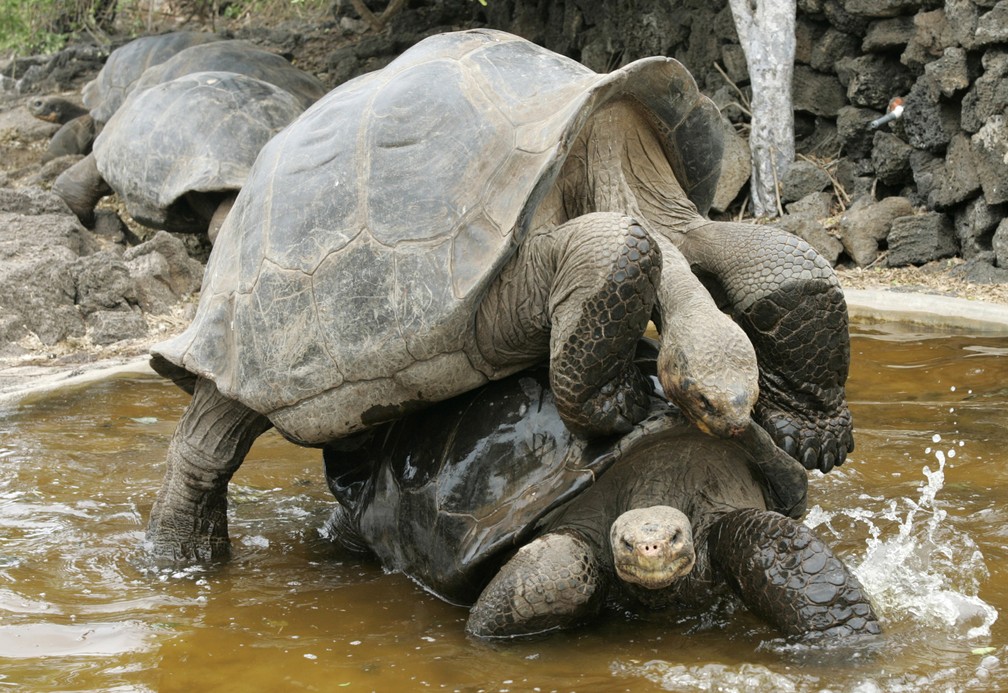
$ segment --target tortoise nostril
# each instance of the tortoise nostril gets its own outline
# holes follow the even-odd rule
[[[640,553],[646,556],[656,555],[661,552],[661,544],[658,542],[653,542],[651,543],[642,543],[638,546]]]

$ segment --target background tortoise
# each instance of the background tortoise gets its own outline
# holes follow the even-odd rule
[[[98,199],[113,191],[119,195],[133,219],[146,226],[181,232],[210,232],[211,240],[262,146],[303,111],[302,101],[285,90],[252,77],[228,72],[197,72],[134,92],[111,118],[95,141],[93,152],[58,177],[52,187],[84,223],[91,222]]]
[[[82,93],[84,107],[62,97],[41,97],[32,100],[28,109],[35,117],[63,125],[50,139],[45,160],[72,154],[85,155],[90,152],[96,134],[123,102],[134,87],[136,82],[146,69],[170,58],[178,52],[188,47],[221,40],[218,36],[209,33],[183,31],[138,38],[112,51],[98,75],[84,86]]]
[[[83,103],[97,123],[106,123],[126,99],[136,82],[147,69],[172,57],[180,51],[193,46],[223,40],[215,34],[203,32],[179,31],[135,39],[112,51],[98,75],[84,86],[82,92]]]
[[[206,71],[228,72],[250,76],[279,87],[295,96],[301,103],[303,108],[307,108],[324,95],[328,90],[315,76],[295,66],[284,57],[260,48],[248,42],[239,40],[220,40],[193,45],[182,50],[167,59],[146,69],[132,85],[132,90],[139,91],[192,73]]]
[[[92,113],[101,130],[106,115],[113,133],[104,137],[94,160],[87,158],[58,178],[54,188],[86,225],[90,224],[96,202],[111,191],[119,192],[135,220],[151,227],[184,232],[209,231],[214,237],[220,222],[209,222],[223,199],[226,203],[221,209],[221,220],[263,143],[326,92],[321,82],[281,57],[243,41],[207,40],[200,34],[182,33],[157,37],[160,41],[133,48],[126,56],[141,51],[150,67],[135,77],[121,58],[107,66],[110,76],[94,80],[104,95]],[[246,76],[250,80],[227,77],[212,90],[191,88],[193,83],[179,78],[205,72]],[[293,96],[300,106],[291,110],[287,95]],[[123,90],[129,97],[111,109]],[[277,88],[264,90],[255,79]],[[114,117],[120,108],[127,108],[126,116]],[[128,86],[120,85],[130,77]]]
[[[648,412],[651,387],[632,363],[633,348],[655,307],[664,343],[658,373],[665,390],[695,422],[711,432],[730,436],[745,430],[757,392],[754,353],[744,333],[715,307],[674,243],[686,247],[699,269],[710,275],[749,328],[769,329],[760,362],[781,389],[795,376],[802,398],[822,374],[838,400],[819,410],[783,391],[783,405],[795,404],[788,426],[773,431],[808,461],[812,449],[832,466],[850,434],[843,393],[848,344],[844,300],[829,265],[797,238],[766,227],[711,224],[698,213],[708,207],[720,168],[719,114],[680,63],[667,58],[643,59],[606,76],[503,31],[474,30],[428,37],[381,70],[353,79],[322,99],[264,147],[222,230],[209,261],[197,314],[186,332],[154,348],[152,365],[194,393],[168,451],[168,469],[152,513],[147,535],[157,555],[188,557],[227,551],[226,485],[256,436],[271,426],[299,444],[322,445],[550,358],[551,386],[567,427],[587,437],[627,431]],[[820,296],[833,300],[824,319],[795,310],[763,325],[791,294],[824,311]],[[803,439],[806,421],[824,424]]]
[[[578,624],[596,615],[607,601],[634,609],[705,609],[729,592],[787,635],[879,633],[878,621],[857,579],[798,518],[804,512],[807,481],[804,468],[777,448],[765,431],[753,424],[741,439],[720,439],[702,434],[656,396],[649,416],[624,437],[588,443],[570,434],[558,415],[545,368],[539,367],[490,384],[375,430],[357,451],[326,450],[327,479],[340,504],[330,523],[330,533],[348,547],[372,551],[387,570],[405,573],[438,596],[457,604],[474,604],[466,629],[480,638],[526,635]],[[640,354],[646,372],[654,374],[656,351],[645,345]]]
[[[52,136],[47,146],[47,150],[41,161],[46,162],[58,157],[74,154],[86,154],[90,152],[95,135],[95,122],[84,107],[66,98],[60,97],[38,97],[31,100],[28,106],[29,112],[35,117],[61,126]]]

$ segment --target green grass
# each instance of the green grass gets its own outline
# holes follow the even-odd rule
[[[0,0],[0,55],[24,55],[50,53],[59,50],[74,34],[91,33],[101,42],[105,34],[138,35],[162,30],[166,17],[138,0]],[[192,20],[211,28],[215,20],[234,21],[251,18],[264,22],[274,22],[297,18],[319,18],[328,14],[331,0],[177,0],[170,5],[177,11],[174,19]]]
[[[53,0],[0,0],[0,51],[22,54],[43,53],[54,51],[62,47],[68,37],[59,31],[59,21],[64,5],[72,4]]]

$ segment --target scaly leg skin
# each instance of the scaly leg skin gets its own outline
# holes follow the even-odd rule
[[[731,313],[752,341],[759,365],[759,396],[753,416],[771,435],[779,446],[809,469],[828,471],[843,462],[854,446],[852,420],[844,392],[849,366],[849,337],[847,307],[836,276],[828,262],[805,241],[772,225],[738,224],[703,221],[673,239],[693,266],[720,285]]]
[[[661,268],[660,252],[647,233],[631,218],[616,213],[594,213],[581,216],[550,230],[531,235],[522,242],[512,260],[505,266],[481,303],[477,320],[477,342],[483,358],[506,373],[540,360],[547,352],[550,357],[550,381],[561,417],[571,431],[586,438],[625,433],[648,413],[652,388],[633,361],[637,341],[643,334],[655,303]]]
[[[227,525],[227,487],[233,473],[237,470],[255,439],[272,426],[267,418],[222,395],[211,381],[199,378],[191,402],[180,420],[169,446],[165,476],[153,507],[146,537],[150,550],[156,559],[174,562],[189,562],[221,559],[230,555]]]
[[[781,368],[776,361],[767,368],[760,370],[760,396],[753,416],[782,449],[808,469],[818,469],[825,472],[842,463],[854,446],[852,417],[846,401],[845,388],[849,358],[849,337],[847,311],[839,287],[816,286],[802,292],[784,290],[765,296],[736,318],[750,335],[758,354],[776,349],[788,366]]]
[[[95,220],[95,207],[101,198],[111,193],[111,189],[101,176],[98,170],[94,154],[92,152],[59,175],[53,183],[52,190],[63,200],[85,227],[93,228]]]
[[[528,636],[572,626],[589,619],[598,613],[603,603],[604,591],[595,554],[585,540],[572,534],[545,534],[520,549],[503,567],[483,591],[471,611],[466,627],[467,633],[479,638],[504,638]]]
[[[789,636],[830,636],[875,635],[881,632],[879,622],[858,580],[819,538],[805,525],[773,512],[749,508],[727,513],[713,524],[707,539],[711,564],[726,580],[746,606]]]

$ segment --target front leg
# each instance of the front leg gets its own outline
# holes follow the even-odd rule
[[[842,463],[854,446],[852,420],[845,394],[850,345],[847,306],[833,268],[809,245],[794,235],[770,225],[705,222],[697,224],[672,238],[695,269],[715,280],[725,294],[730,312],[750,338],[759,361],[759,396],[753,416],[770,433],[778,445],[807,468],[825,472]]]
[[[527,237],[482,300],[477,317],[477,342],[484,359],[506,373],[541,360],[548,352],[550,360],[550,382],[561,417],[572,432],[587,437],[626,433],[649,412],[652,387],[633,362],[636,345],[645,330],[655,302],[661,267],[661,253],[645,230],[631,218],[615,213],[590,213],[551,229]]]
[[[790,636],[822,635],[837,636],[881,633],[879,622],[857,578],[807,526],[773,512],[749,508],[727,513],[712,525],[707,540],[711,565],[729,584],[747,607]]]
[[[92,152],[60,174],[53,183],[52,191],[59,196],[86,227],[93,227],[95,219],[95,207],[101,198],[112,192],[98,170],[95,156]]]
[[[267,418],[220,393],[212,381],[201,378],[196,381],[192,400],[180,420],[169,446],[165,475],[151,513],[146,539],[155,558],[176,561],[208,560],[227,557],[229,550],[227,523],[227,485],[257,437],[272,426]]]
[[[596,615],[602,606],[604,595],[604,585],[597,557],[588,542],[575,534],[545,534],[521,548],[503,567],[483,591],[471,611],[465,628],[468,633],[479,638],[503,638],[528,636],[576,625]]]

